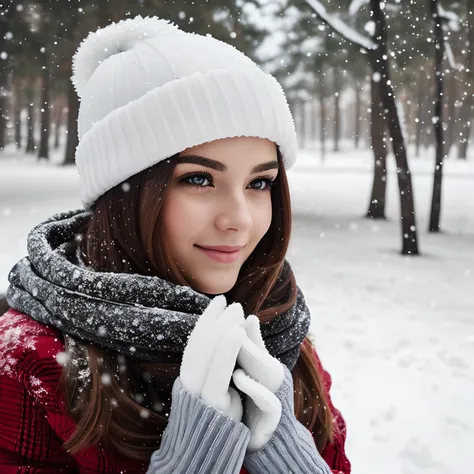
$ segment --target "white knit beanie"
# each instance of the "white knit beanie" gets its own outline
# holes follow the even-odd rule
[[[280,148],[285,168],[289,169],[296,161],[297,145],[295,126],[283,90],[275,78],[262,70],[249,58],[232,46],[209,36],[187,33],[163,19],[137,16],[106,27],[89,34],[79,47],[73,58],[73,75],[71,79],[80,98],[78,121],[79,144],[76,150],[76,162],[80,178],[82,203],[87,210],[106,191],[139,172],[190,147],[222,138],[244,136],[261,137],[275,142]]]

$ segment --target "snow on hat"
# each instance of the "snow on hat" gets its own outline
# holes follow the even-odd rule
[[[185,32],[162,18],[138,16],[132,19],[123,20],[91,33],[80,45],[73,58],[73,74],[71,80],[80,99],[78,122],[79,143],[76,152],[76,161],[80,179],[82,203],[87,210],[105,192],[135,174],[190,147],[222,138],[248,136],[265,138],[276,143],[281,151],[285,168],[289,169],[296,161],[297,143],[294,122],[283,91],[276,79],[231,45],[211,37]]]

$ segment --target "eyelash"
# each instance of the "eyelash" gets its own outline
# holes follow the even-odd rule
[[[210,181],[211,185],[213,184],[213,179],[211,174],[206,172],[196,172],[191,174],[186,175],[178,181],[182,183],[186,186],[193,188],[204,189],[210,186],[197,185],[186,181],[197,176],[203,177]],[[267,186],[263,189],[254,189],[254,190],[263,192],[267,191],[271,191],[272,188],[275,183],[276,179],[269,175],[259,177],[252,181],[252,183],[256,181],[264,181]]]

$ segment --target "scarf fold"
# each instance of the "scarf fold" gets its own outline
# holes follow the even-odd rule
[[[82,265],[75,255],[78,240],[82,237],[81,232],[91,215],[89,211],[78,210],[54,215],[31,230],[27,242],[28,254],[10,270],[7,300],[11,307],[28,315],[39,322],[55,327],[67,335],[79,340],[97,344],[136,358],[157,362],[176,362],[180,360],[188,339],[199,317],[211,301],[209,297],[189,287],[174,284],[160,278],[136,274],[96,272]],[[302,293],[299,287],[296,303],[288,311],[261,325],[263,339],[269,352],[292,370],[298,358],[300,345],[307,334],[310,323],[310,315]],[[290,270],[289,262],[285,261],[282,274]]]

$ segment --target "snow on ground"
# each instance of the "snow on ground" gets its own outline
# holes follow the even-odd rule
[[[363,219],[370,195],[372,160],[369,150],[352,151],[347,143],[346,151],[337,155],[330,152],[324,165],[320,163],[317,152],[306,150],[301,152],[298,163],[289,172],[294,215],[293,234],[288,256],[313,314],[312,333],[324,364],[333,376],[332,397],[346,419],[348,426],[347,450],[356,474],[453,474],[473,472],[474,458],[474,290],[474,160],[463,162],[448,160],[445,164],[442,217],[443,234],[431,235],[426,232],[432,183],[433,153],[429,152],[422,158],[411,160],[422,257],[402,257],[395,172],[391,165],[388,181],[387,221],[377,222]],[[0,159],[0,291],[6,288],[8,270],[26,251],[26,234],[31,227],[53,213],[80,207],[76,170],[41,164],[8,150]]]

